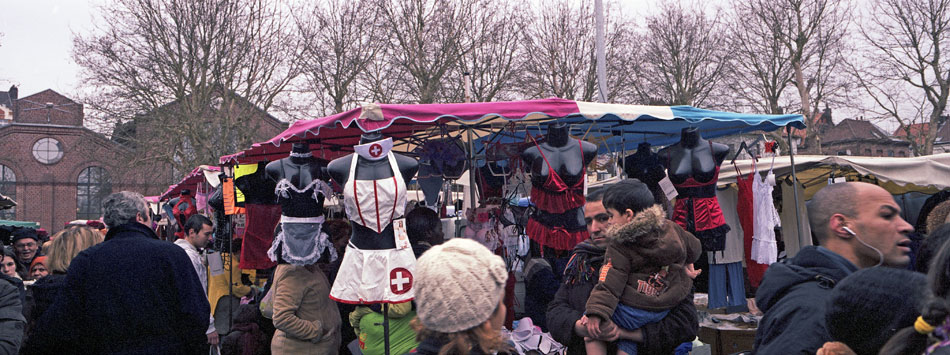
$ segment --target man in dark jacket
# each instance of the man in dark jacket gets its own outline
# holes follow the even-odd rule
[[[808,216],[812,232],[822,246],[809,246],[802,248],[795,257],[769,267],[756,294],[756,304],[764,314],[756,332],[755,352],[759,354],[813,354],[826,342],[831,340],[825,327],[826,301],[837,282],[859,269],[878,265],[904,267],[909,263],[910,241],[907,236],[914,228],[900,217],[900,208],[889,193],[879,186],[856,182],[849,182],[830,185],[817,192],[808,205]]]
[[[189,344],[203,344],[209,323],[210,306],[189,259],[183,250],[173,244],[161,241],[148,226],[151,222],[144,198],[138,193],[120,192],[108,196],[103,203],[104,219],[109,228],[104,242],[81,252],[70,264],[65,281],[66,286],[49,310],[40,318],[34,336],[49,340],[48,348],[38,349],[40,353],[109,354],[198,354],[200,350],[189,348]]]
[[[586,354],[582,332],[586,332],[586,326],[582,324],[587,301],[598,280],[596,272],[602,266],[606,245],[606,233],[609,217],[603,205],[603,188],[588,194],[584,210],[591,239],[578,244],[575,248],[564,274],[564,280],[548,308],[547,317],[548,328],[555,339],[568,347],[568,354]],[[692,294],[688,294],[681,302],[671,309],[668,315],[659,322],[648,324],[636,330],[625,331],[616,326],[604,341],[614,341],[621,336],[638,343],[638,354],[672,354],[677,346],[695,339],[699,326]],[[616,344],[609,344],[608,353],[616,353]]]

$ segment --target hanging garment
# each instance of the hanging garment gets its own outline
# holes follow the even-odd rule
[[[713,178],[705,182],[700,182],[691,177],[680,183],[673,183],[678,193],[674,207],[673,220],[683,228],[693,234],[701,241],[704,251],[722,251],[725,247],[725,235],[731,229],[725,222],[721,209],[715,194],[715,189],[720,170],[717,165]]]
[[[725,264],[711,264],[709,267],[710,289],[708,301],[708,308],[712,309],[730,306],[737,306],[746,304],[742,267],[740,262]]]
[[[277,198],[277,202],[282,206],[282,215],[294,217],[311,217],[323,215],[323,204],[325,197],[332,194],[332,188],[324,181],[317,179],[312,180],[308,185],[302,188],[298,188],[291,183],[288,179],[284,178],[277,182],[274,192]]]
[[[485,165],[475,170],[476,176],[478,182],[479,200],[484,201],[493,198],[503,198],[503,188],[505,184],[505,180],[503,176],[495,176],[489,166]],[[498,169],[504,171],[504,169],[499,167]]]
[[[196,207],[198,211],[205,211],[208,207],[208,202],[209,196],[208,192],[198,191],[195,197],[196,201]]]
[[[336,249],[332,245],[327,234],[322,232],[322,225],[325,220],[325,216],[313,217],[296,217],[280,216],[281,230],[274,239],[271,247],[267,253],[270,260],[276,262],[278,259],[277,255],[279,251],[282,259],[291,265],[304,266],[316,263],[320,258],[325,250],[329,250],[331,263],[337,259]]]
[[[442,176],[432,165],[420,163],[418,172],[416,178],[416,180],[423,192],[425,205],[434,208],[439,205],[439,199],[441,190],[443,187],[444,179]]]
[[[743,178],[741,174],[737,174],[737,184],[739,189],[738,196],[737,211],[739,215],[740,223],[743,233],[744,249],[747,271],[750,283],[752,286],[757,288],[761,282],[768,265],[758,263],[753,259],[751,254],[754,231],[754,203],[753,180],[757,170],[753,165],[753,171]]]
[[[541,210],[536,210],[529,219],[525,229],[526,233],[533,240],[542,246],[550,247],[556,250],[570,250],[579,243],[589,238],[589,233],[585,223],[578,222],[579,218],[583,222],[583,206],[560,214],[554,214],[545,212]]]
[[[196,203],[190,195],[181,195],[177,203],[173,207],[173,213],[176,219],[179,223],[179,230],[174,234],[179,238],[184,238],[185,234],[184,227],[190,217],[197,213]]]
[[[811,231],[805,202],[804,189],[800,184],[797,189],[799,205],[797,213],[800,218],[796,219],[795,198],[794,190],[795,186],[791,183],[784,182],[780,184],[782,189],[782,211],[781,215],[782,225],[782,236],[785,247],[786,256],[790,258],[793,257],[805,246],[813,245],[811,235]]]
[[[737,211],[735,207],[738,201],[737,188],[726,187],[724,188],[717,188],[716,195],[721,206],[724,219],[732,229],[726,233],[725,248],[723,251],[713,252],[708,252],[707,255],[710,264],[725,264],[738,262],[742,262],[744,256],[743,251],[744,249],[743,232]]]
[[[407,201],[406,185],[398,167],[393,153],[389,152],[387,156],[393,172],[393,177],[374,180],[356,180],[357,157],[353,157],[348,175],[353,183],[347,182],[343,192],[345,209],[349,219],[380,234],[395,219],[403,216]]]
[[[240,262],[240,269],[267,269],[276,266],[276,262],[271,260],[266,253],[273,244],[274,236],[274,231],[281,218],[281,206],[270,205],[246,204],[246,226],[244,236],[241,242],[242,244]],[[227,250],[226,245],[222,245],[223,249],[219,250]]]
[[[531,202],[535,204],[540,210],[553,214],[561,214],[585,205],[585,196],[586,166],[581,170],[580,178],[575,184],[568,186],[564,181],[557,173],[555,169],[551,166],[539,145],[535,142],[539,152],[547,165],[548,171],[548,176],[543,186],[532,186],[531,193]],[[581,153],[583,155],[583,149],[582,142],[578,140]]]
[[[754,177],[753,188],[755,212],[753,241],[751,249],[752,259],[757,262],[767,265],[776,262],[777,256],[777,244],[774,229],[777,226],[781,226],[781,220],[774,206],[772,195],[773,187],[768,183],[768,179],[774,181],[774,176],[770,168],[767,178],[762,178],[760,174],[754,172]]]
[[[344,254],[340,267],[341,272],[337,275],[330,293],[330,298],[338,302],[351,304],[396,303],[412,300],[414,296],[413,281],[415,258],[412,248],[370,249],[361,249],[356,247],[351,239]],[[374,180],[356,180],[356,170],[358,157],[354,156],[352,160],[349,175],[352,182],[345,183],[343,201],[347,215],[351,222],[367,228],[379,234],[389,235],[383,231],[395,229],[391,226],[397,218],[402,217],[407,203],[405,183],[392,152],[388,152],[383,159],[388,159],[393,173],[393,177]]]
[[[356,248],[352,244],[348,244],[336,278],[330,293],[330,298],[338,302],[352,304],[397,303],[413,300],[414,295],[413,283],[414,273],[415,257],[411,248],[399,249],[365,250]]]

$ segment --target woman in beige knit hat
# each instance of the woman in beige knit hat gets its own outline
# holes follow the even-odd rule
[[[500,331],[503,326],[506,310],[503,300],[505,284],[508,274],[503,260],[476,241],[457,238],[432,248],[421,256],[417,261],[415,278],[417,315],[414,326],[417,330],[420,343],[417,354],[455,355],[503,353],[509,349],[507,341],[503,339]]]

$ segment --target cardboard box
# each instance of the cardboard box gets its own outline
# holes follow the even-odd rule
[[[699,331],[699,338],[702,342],[710,345],[712,351],[712,355],[727,355],[752,350],[754,345],[755,329],[718,329],[702,326]]]

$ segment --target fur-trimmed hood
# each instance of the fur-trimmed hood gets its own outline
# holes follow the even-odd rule
[[[627,224],[612,226],[608,229],[608,240],[618,243],[627,244],[632,244],[643,247],[650,247],[655,245],[664,227],[666,220],[664,212],[661,205],[654,205],[634,215],[634,219]]]

